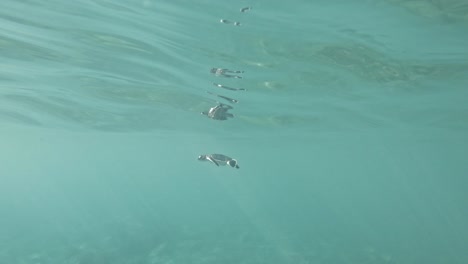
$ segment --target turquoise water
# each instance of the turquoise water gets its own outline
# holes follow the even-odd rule
[[[468,4],[461,0],[288,1],[90,0],[63,1],[3,0],[0,6],[0,263],[10,264],[203,263],[468,263],[468,103]],[[197,161],[198,154],[223,153],[239,160],[240,170]],[[218,102],[232,105],[233,119],[222,121],[200,115]],[[211,67],[243,71],[241,79],[212,75]],[[235,105],[207,92],[239,100]],[[248,90],[244,91],[225,90],[211,83]],[[221,19],[242,24],[221,23]],[[244,6],[253,9],[240,12]]]

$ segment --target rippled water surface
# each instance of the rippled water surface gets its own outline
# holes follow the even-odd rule
[[[160,264],[201,263],[468,263],[468,208],[467,204],[468,172],[468,4],[461,0],[266,1],[108,0],[45,1],[31,0],[3,0],[0,4],[0,263],[68,263],[72,264],[139,263]],[[221,153],[237,159],[240,170],[196,160],[199,154]],[[218,120],[199,114],[221,103],[232,106],[233,119]],[[211,74],[211,68],[228,69],[239,73]]]

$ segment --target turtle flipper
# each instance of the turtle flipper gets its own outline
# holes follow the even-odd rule
[[[211,157],[207,157],[208,160],[212,162],[217,166],[219,166],[218,162],[216,161]]]
[[[230,109],[233,109],[233,107],[229,105],[218,102],[217,102],[219,107],[226,109],[226,111]]]

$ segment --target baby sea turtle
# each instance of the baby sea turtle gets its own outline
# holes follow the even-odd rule
[[[244,71],[238,70],[231,70],[223,68],[212,68],[210,71],[210,73],[214,74],[216,76],[224,77],[229,78],[233,78],[242,79],[242,77],[238,75],[233,75],[236,74],[240,74],[244,73]]]
[[[248,11],[252,9],[252,7],[245,7],[243,8],[242,9],[241,7],[240,12],[244,12]]]
[[[234,107],[220,103],[214,107],[212,107],[207,111],[209,112],[205,111],[201,112],[201,114],[205,115],[212,119],[217,120],[226,120],[229,118],[233,118],[234,116],[233,114],[226,112]]]
[[[225,19],[221,19],[220,22],[226,24],[233,24],[235,26],[240,26],[241,24],[240,22],[227,20]]]
[[[232,103],[238,103],[238,100],[228,97],[221,95],[220,95],[207,91],[207,93],[213,95],[224,99]]]
[[[204,154],[206,155],[202,155],[198,156],[198,160],[202,161],[206,161],[207,160],[213,163],[218,166],[223,166],[228,165],[234,168],[240,169],[238,168],[240,168],[238,164],[237,160],[231,158],[222,154]]]
[[[223,84],[213,83],[213,85],[218,87],[221,88],[233,91],[239,91],[241,90],[246,91],[246,89],[242,88],[234,88],[222,85]]]

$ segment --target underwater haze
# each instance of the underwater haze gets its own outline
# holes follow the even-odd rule
[[[468,3],[464,0],[267,0],[216,1],[212,0],[74,0],[1,0],[0,5],[0,264],[309,264],[381,264],[468,264]],[[239,169],[224,166],[227,160],[199,161],[198,155],[224,154],[237,161]]]

